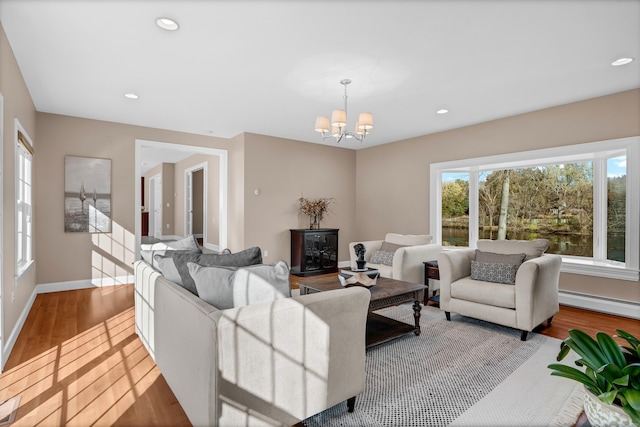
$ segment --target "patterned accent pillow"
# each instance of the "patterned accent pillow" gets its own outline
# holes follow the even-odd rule
[[[373,252],[369,262],[373,264],[381,264],[385,265],[392,266],[392,263],[395,252],[378,250]]]
[[[498,263],[482,262],[471,260],[471,279],[504,284],[515,284],[516,273],[520,265],[521,264]]]

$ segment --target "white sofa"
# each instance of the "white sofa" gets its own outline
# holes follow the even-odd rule
[[[356,263],[357,257],[354,250],[355,244],[362,243],[366,248],[365,259],[367,267],[378,269],[381,277],[391,278],[408,282],[424,284],[424,262],[436,260],[438,255],[442,250],[442,245],[430,244],[432,237],[431,235],[405,235],[394,233],[386,233],[384,240],[379,240],[352,242],[349,245],[351,268],[358,268]],[[380,250],[384,242],[391,243],[389,244],[404,246],[395,250],[391,265],[380,264],[369,262],[375,252]],[[439,287],[439,282],[436,280],[431,280],[429,287],[429,291],[436,291]]]
[[[476,249],[449,250],[441,252],[438,257],[440,280],[440,308],[445,311],[447,320],[451,320],[450,316],[451,312],[521,330],[521,339],[525,341],[528,333],[545,321],[550,325],[553,317],[559,310],[558,293],[559,276],[562,259],[559,255],[548,254],[541,256],[549,243],[544,238],[535,241],[485,240],[478,240],[478,249],[493,254],[525,254],[525,259],[516,271],[514,284],[508,284],[472,279],[471,262],[476,259]]]
[[[219,310],[177,284],[168,280],[144,261],[134,263],[136,331],[156,362],[164,377],[193,425],[200,426],[292,425],[345,400],[352,412],[356,397],[364,388],[365,370],[365,327],[370,294],[365,288],[357,287],[277,300],[223,310]]]

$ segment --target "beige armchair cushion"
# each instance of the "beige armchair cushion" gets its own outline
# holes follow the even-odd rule
[[[481,239],[477,241],[477,248],[482,251],[504,254],[515,254],[524,253],[526,254],[525,261],[533,258],[540,257],[545,252],[549,245],[549,241],[546,239],[537,239],[528,241],[524,240],[495,240]]]

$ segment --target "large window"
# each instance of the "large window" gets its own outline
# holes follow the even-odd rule
[[[32,165],[33,147],[30,140],[26,134],[16,121],[17,131],[16,142],[16,268],[18,276],[25,271],[32,262],[32,185],[33,180],[32,173]]]
[[[435,164],[431,165],[431,229],[444,247],[475,247],[477,239],[514,239],[527,240],[546,237],[550,242],[548,252],[564,256],[563,271],[634,280],[638,280],[640,215],[638,209],[639,149],[640,138],[627,138],[619,140],[608,141],[542,150]]]

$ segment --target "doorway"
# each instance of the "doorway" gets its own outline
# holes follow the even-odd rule
[[[193,235],[198,239],[202,239],[203,246],[208,242],[207,235],[207,210],[208,202],[207,197],[208,193],[207,189],[208,181],[207,164],[203,163],[185,170],[185,230],[187,235]]]
[[[141,184],[143,153],[152,153],[162,151],[168,151],[178,154],[201,154],[217,156],[219,161],[218,176],[207,179],[206,171],[203,177],[204,183],[210,179],[217,184],[215,211],[210,213],[216,216],[217,221],[209,233],[217,232],[218,247],[226,248],[228,235],[227,225],[228,193],[228,150],[213,148],[136,139],[135,144],[135,197],[138,201],[141,196]],[[136,258],[139,259],[141,236],[141,218],[139,207],[135,206],[135,250]],[[161,236],[162,230],[162,218],[151,226],[152,216],[150,212],[149,219],[149,232],[155,234],[159,222]],[[207,235],[207,221],[206,204],[203,200],[204,206],[203,235]],[[160,212],[164,202],[160,199]],[[155,192],[149,189],[150,196]],[[155,198],[162,199],[161,195]]]

